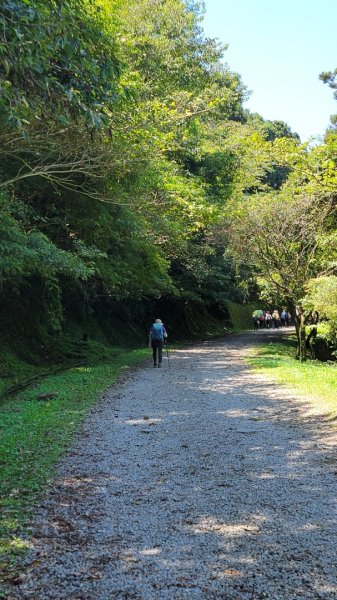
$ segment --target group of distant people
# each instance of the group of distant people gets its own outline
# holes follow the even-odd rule
[[[272,328],[277,329],[283,326],[289,326],[291,321],[291,316],[289,312],[285,307],[280,313],[276,308],[271,312],[268,310],[264,310],[259,309],[255,310],[252,315],[253,325],[253,329],[256,330],[263,328]],[[153,366],[161,368],[162,364],[163,345],[168,338],[166,328],[159,317],[152,325],[149,332],[149,346],[152,350],[153,356]]]
[[[280,313],[276,308],[272,312],[268,310],[263,311],[259,309],[254,311],[252,315],[253,325],[253,329],[257,330],[261,328],[272,328],[277,329],[283,326],[289,326],[291,321],[291,316],[288,310],[285,307]]]

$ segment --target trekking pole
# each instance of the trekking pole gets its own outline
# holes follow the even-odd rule
[[[167,342],[166,344],[166,351],[168,362],[168,368],[170,368],[170,361],[168,347]]]

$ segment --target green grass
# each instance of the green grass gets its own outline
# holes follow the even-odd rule
[[[0,407],[0,568],[8,578],[14,576],[17,557],[26,551],[26,545],[23,534],[29,518],[29,511],[48,481],[53,476],[55,463],[70,445],[73,435],[83,420],[88,410],[97,400],[101,393],[117,379],[122,371],[149,355],[148,349],[132,350],[103,347],[103,362],[99,363],[94,360],[86,366],[74,367],[61,373],[44,378],[39,384],[18,394],[16,398],[3,402]],[[58,396],[49,400],[38,400],[38,394],[56,392]]]
[[[255,369],[279,382],[295,389],[301,396],[305,398],[313,411],[333,418],[337,417],[337,363],[326,363],[310,360],[302,364],[295,359],[296,344],[294,339],[286,339],[282,342],[273,342],[260,345],[254,349],[253,354],[246,358],[246,362]]]
[[[111,354],[111,347],[104,343],[93,340],[85,342],[72,335],[63,335],[53,339],[52,351],[45,349],[44,356],[39,356],[35,354],[27,347],[22,344],[21,350],[25,356],[20,358],[13,350],[1,343],[0,348],[0,404],[12,389],[13,390],[21,386],[25,387],[27,383],[46,376],[54,374],[80,364],[96,364],[110,358]]]
[[[252,315],[253,311],[261,307],[257,304],[252,305],[248,304],[246,305],[242,305],[229,301],[226,302],[230,314],[230,318],[233,326],[232,331],[234,332],[238,332],[249,329],[252,329]]]
[[[30,364],[21,360],[11,351],[2,347],[0,350],[0,397],[5,394],[13,386],[19,385],[22,382],[40,374],[44,374],[49,370],[46,366]]]

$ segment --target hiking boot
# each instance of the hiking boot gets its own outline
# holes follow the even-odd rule
[[[162,365],[160,362],[158,365],[158,367],[159,369]]]
[[[157,366],[157,364],[155,362],[153,366],[154,366],[155,369]]]

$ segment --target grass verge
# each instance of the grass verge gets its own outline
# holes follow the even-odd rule
[[[23,533],[28,522],[31,508],[43,488],[53,475],[56,462],[70,445],[73,436],[91,406],[93,406],[103,391],[113,383],[124,370],[147,356],[149,352],[147,349],[135,350],[127,350],[119,348],[111,348],[101,345],[104,356],[103,362],[90,362],[85,366],[77,366],[55,375],[48,376],[33,388],[28,389],[0,405],[0,572],[3,580],[16,578],[15,566],[18,558],[28,550]],[[54,394],[54,398],[38,399],[39,394]]]
[[[314,412],[327,415],[332,418],[337,417],[337,363],[326,363],[310,360],[304,363],[295,360],[296,344],[294,338],[287,338],[280,342],[273,342],[262,344],[255,348],[252,354],[245,359],[247,363],[260,372],[271,377],[280,383],[296,389],[300,395],[305,397]]]

